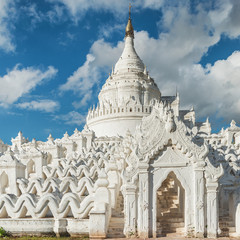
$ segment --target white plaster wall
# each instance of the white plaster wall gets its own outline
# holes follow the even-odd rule
[[[142,117],[132,117],[126,118],[116,117],[118,118],[111,119],[107,119],[93,123],[89,123],[88,125],[90,130],[94,131],[96,137],[107,136],[112,137],[110,136],[115,136],[119,135],[121,136],[125,136],[128,129],[133,135],[135,132],[136,126],[140,124],[141,122]]]
[[[20,218],[22,219],[0,219],[0,226],[4,228],[7,231],[11,232],[11,234],[16,235],[28,234],[37,235],[53,233],[54,221],[54,219],[24,219]]]
[[[28,235],[32,235],[53,234],[54,232],[55,219],[49,218],[51,219],[26,219],[22,218],[18,219],[13,219],[10,218],[6,219],[0,219],[0,226],[4,228],[5,230],[10,232],[14,235],[22,235],[26,234]],[[88,235],[89,231],[89,219],[67,219],[66,226],[63,226],[62,232],[67,232],[73,237],[78,237],[82,235]]]

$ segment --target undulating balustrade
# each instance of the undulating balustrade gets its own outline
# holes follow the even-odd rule
[[[0,218],[14,218],[14,219],[27,217],[36,219],[40,218],[51,217],[58,219],[72,217],[79,219],[88,218],[91,211],[99,200],[95,193],[99,190],[97,189],[106,188],[109,184],[108,180],[108,175],[111,170],[109,166],[112,145],[106,144],[100,147],[92,145],[94,146],[90,150],[83,149],[82,153],[74,153],[75,157],[64,159],[54,159],[51,164],[42,167],[42,178],[17,178],[17,184],[19,192],[19,196],[12,194],[0,194]],[[117,197],[118,192],[114,193],[114,189],[112,187],[109,191]],[[111,200],[106,203],[111,207]],[[111,161],[111,165],[116,163],[112,160]],[[116,175],[117,175],[117,171],[114,170]],[[111,199],[115,197],[113,195]]]

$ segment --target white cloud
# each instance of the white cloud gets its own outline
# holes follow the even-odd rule
[[[129,0],[122,0],[118,1],[114,0],[81,0],[48,0],[49,2],[57,4],[63,4],[66,8],[72,17],[75,22],[76,22],[84,16],[88,10],[92,10],[98,12],[106,11],[111,12],[116,16],[114,17],[122,17],[123,14],[128,14],[128,8]],[[142,8],[159,9],[161,8],[165,1],[163,0],[140,0],[133,3],[134,8],[137,10]]]
[[[60,21],[62,21],[67,18],[66,17],[64,13],[64,8],[63,6],[55,5],[54,6],[54,7],[46,13],[45,14],[51,23],[56,23]]]
[[[160,9],[164,4],[164,0],[142,0],[136,5],[139,7],[154,9]],[[135,2],[134,1],[133,6],[135,6]]]
[[[66,20],[67,18],[65,13],[66,11],[63,6],[60,6],[56,4],[52,6],[50,4],[49,9],[50,10],[41,10],[37,4],[30,1],[20,7],[18,12],[20,17],[21,16],[25,18],[25,20],[29,21],[27,25],[30,30],[36,28],[37,24],[46,21],[44,22],[49,22],[53,24],[55,24]]]
[[[66,9],[62,6],[56,5],[56,4],[51,7],[50,10],[44,11],[40,10],[37,4],[29,1],[24,4],[20,3],[20,1],[10,0],[0,0],[0,50],[7,52],[14,52],[16,48],[14,36],[13,31],[17,22],[22,18],[26,21],[25,25],[25,29],[32,30],[36,27],[37,24],[44,21],[52,23],[58,23],[67,19],[66,14],[65,15]]]
[[[19,8],[19,13],[23,15],[23,17],[26,17],[27,15],[27,21],[29,21],[27,25],[28,28],[30,29],[34,29],[38,23],[42,22],[46,18],[45,14],[40,11],[39,10],[36,4],[37,3],[28,3],[28,4],[21,6],[20,10]]]
[[[28,102],[24,102],[22,103],[16,104],[18,108],[24,109],[37,111],[48,112],[54,112],[59,109],[59,105],[60,106],[58,102],[52,100],[48,100],[48,99],[46,100],[40,100]]]
[[[119,42],[119,43],[116,47],[112,47],[110,43],[105,43],[103,39],[94,42],[92,46],[88,55],[87,55],[85,63],[80,67],[68,78],[66,83],[60,86],[60,91],[72,91],[82,99],[80,101],[76,101],[72,104],[75,108],[79,108],[87,105],[92,98],[93,88],[98,88],[99,83],[99,79],[102,75],[102,70],[109,71],[111,70],[111,65],[116,61],[120,54],[123,46],[123,42]],[[104,75],[107,76],[107,74]]]
[[[1,0],[0,3],[0,49],[7,52],[11,52],[15,50],[15,46],[12,40],[12,37],[10,32],[10,28],[9,19],[14,17],[13,16],[15,15],[14,2],[11,0]]]
[[[92,90],[89,90],[88,92],[84,94],[84,95],[80,101],[74,101],[73,104],[74,108],[78,109],[84,106],[88,105],[88,103],[92,98]]]
[[[59,115],[55,117],[56,120],[60,120],[65,122],[66,124],[73,125],[80,125],[84,123],[85,123],[86,119],[86,115],[83,115],[78,112],[74,111],[72,111],[64,115]]]
[[[222,60],[216,61],[214,65],[209,65],[204,68],[199,64],[192,65],[192,67],[181,69],[180,74],[180,78],[184,85],[181,89],[182,95],[185,101],[191,101],[194,105],[198,107],[198,111],[197,111],[200,116],[207,116],[217,112],[217,116],[224,119],[229,121],[233,119],[239,120],[240,107],[239,92],[240,84],[239,80],[240,72],[240,52],[236,51],[230,56],[226,60]]]
[[[240,33],[240,24],[239,26],[240,18],[240,13],[239,15],[240,9],[240,1],[232,0],[220,0],[218,3],[218,8],[213,11],[210,12],[209,15],[210,20],[212,23],[217,32],[221,32],[225,33],[228,37],[234,38],[238,37]]]
[[[119,41],[116,46],[114,46],[110,43],[106,42],[102,39],[95,41],[91,47],[90,52],[95,59],[95,61],[93,62],[97,67],[102,68],[106,68],[110,70],[113,64],[115,64],[118,58],[119,58],[124,47],[124,43],[123,41]]]
[[[116,0],[100,0],[96,1],[92,0],[85,1],[87,0],[47,0],[50,2],[63,4],[67,9],[75,21],[78,21],[86,12],[86,11],[90,9],[96,11],[101,11],[105,10],[106,11],[110,11],[116,14],[117,14],[122,11],[124,7],[128,6],[128,0],[114,1]]]
[[[46,80],[53,78],[56,75],[57,71],[54,67],[50,66],[48,68],[45,72],[39,69],[32,67],[25,68],[21,68],[17,64],[12,70],[7,72],[7,74],[2,77],[0,77],[0,86],[1,84],[0,93],[0,101],[2,106],[7,106],[15,102],[21,97],[25,94],[26,94],[32,91],[36,86],[41,84],[42,83]]]
[[[92,54],[87,54],[87,59],[83,66],[79,67],[73,74],[73,75],[68,78],[66,83],[65,84],[60,86],[60,90],[63,91],[68,91],[70,90],[81,97],[81,99],[82,100],[73,102],[73,106],[76,108],[79,108],[83,106],[86,106],[88,102],[91,98],[92,92],[93,87],[97,84],[98,78],[100,74],[99,69],[99,67],[96,67],[94,63],[95,61],[95,56],[94,58]]]
[[[91,63],[96,59],[91,54],[87,54],[87,59],[83,66],[79,67],[73,74],[73,75],[69,77],[66,84],[60,86],[60,90],[65,91],[69,90],[73,90],[74,92],[78,92],[82,93],[86,92],[90,89],[91,89],[97,79],[97,74],[96,69],[92,68],[91,67]]]
[[[109,71],[111,70],[111,65],[116,61],[120,54],[123,46],[123,42],[119,42],[119,43],[116,47],[112,47],[110,43],[105,43],[102,39],[95,42],[92,46],[86,60],[84,64],[80,67],[68,78],[66,83],[60,86],[60,91],[72,91],[79,96],[82,100],[73,102],[73,106],[76,108],[80,108],[87,105],[92,98],[92,94],[98,90],[98,86],[100,82],[99,80],[102,75],[102,70]],[[92,90],[95,88],[95,91]],[[107,76],[107,74],[104,75]]]
[[[102,25],[100,26],[99,31],[99,37],[102,38],[107,38],[111,37],[118,32],[121,33],[123,32],[121,31],[125,28],[125,24],[117,24],[109,23],[111,24]]]

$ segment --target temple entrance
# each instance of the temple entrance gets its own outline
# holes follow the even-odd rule
[[[185,192],[183,188],[173,172],[171,172],[158,190],[157,193],[157,237],[164,236],[176,235],[180,235],[184,233],[184,218]]]

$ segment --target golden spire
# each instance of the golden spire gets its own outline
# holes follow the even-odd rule
[[[129,37],[127,36],[134,38],[134,31],[131,20],[131,6],[132,8],[131,3],[129,3],[129,17],[128,22],[126,28],[125,37]]]

